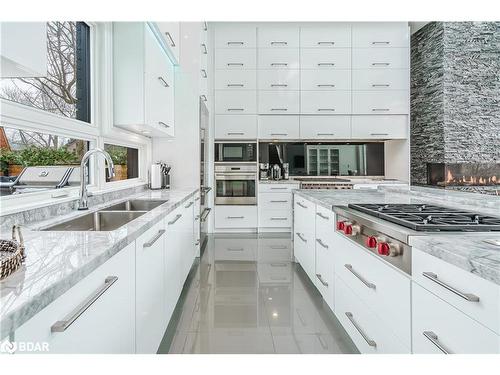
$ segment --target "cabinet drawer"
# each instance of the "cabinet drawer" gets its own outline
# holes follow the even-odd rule
[[[215,249],[214,256],[216,261],[222,260],[255,261],[257,256],[257,240],[253,239],[237,238],[239,239],[227,238],[219,238],[215,237],[214,242]]]
[[[268,192],[270,193],[263,192],[259,192],[259,209],[268,210],[266,209],[275,210],[287,210],[292,211],[292,193],[284,193]]]
[[[347,139],[351,138],[351,120],[350,116],[300,116],[300,138],[307,139]]]
[[[454,306],[459,310],[499,334],[500,334],[500,286],[483,279],[471,273],[443,261],[433,256],[413,248],[412,257],[412,272],[413,280],[445,301]],[[473,298],[478,297],[478,302]],[[466,295],[460,295],[456,293],[461,293]]]
[[[323,114],[327,115],[338,114],[351,114],[351,91],[301,91],[301,114]]]
[[[247,69],[256,69],[257,59],[256,49],[243,49],[233,50],[221,49],[217,49],[215,55],[215,69],[234,69],[238,70]]]
[[[314,70],[305,70],[301,71],[301,90],[351,90],[351,70],[324,70],[316,69]]]
[[[334,309],[334,247],[332,241],[330,239],[333,232],[333,212],[317,205],[316,210],[316,232],[315,239],[316,275],[315,284],[325,300],[332,310]]]
[[[300,44],[301,48],[347,48],[351,47],[351,26],[347,23],[335,23],[335,24],[316,26],[309,26],[301,27],[300,32]]]
[[[300,135],[299,120],[299,116],[258,116],[258,126],[259,138],[264,139],[298,139]]]
[[[352,75],[352,84],[353,90],[408,90],[409,86],[409,69],[363,69],[361,70],[353,70]]]
[[[370,115],[366,116],[352,116],[352,138],[359,139],[404,139],[408,137],[408,117],[405,115]]]
[[[372,49],[352,49],[352,69],[409,69],[409,50],[406,48],[394,48]]]
[[[331,237],[335,227],[334,212],[328,209],[317,205],[316,208],[316,215],[315,219],[316,227],[316,237],[329,242],[329,238]]]
[[[352,44],[354,48],[366,48],[401,47],[408,47],[409,43],[409,31],[408,24],[403,22],[388,22],[384,23],[380,22],[375,22],[373,23],[354,23],[352,27]]]
[[[258,75],[258,86],[259,90],[299,90],[299,70],[284,69],[282,70],[259,70]]]
[[[287,114],[299,114],[299,91],[259,91],[259,114],[271,114],[280,115]]]
[[[402,343],[393,335],[385,322],[383,322],[371,311],[369,306],[356,296],[356,295],[341,278],[335,277],[335,314],[361,353],[382,354],[410,354],[410,345],[406,346]],[[389,317],[395,317],[394,313],[389,313]],[[406,314],[409,316],[409,310]]]
[[[294,198],[294,232],[298,232],[306,236],[306,241],[300,241],[303,242],[308,242],[312,243],[313,248],[314,246],[315,224],[315,205],[311,202],[299,196],[295,195]]]
[[[257,115],[215,115],[215,139],[253,139],[257,138]]]
[[[263,49],[259,50],[258,59],[258,69],[299,69],[299,49]]]
[[[271,263],[258,264],[257,268],[258,270],[260,284],[261,283],[277,284],[282,283],[290,283],[292,280],[292,266],[291,262],[269,262]]]
[[[215,32],[215,48],[255,48],[256,46],[256,26],[249,26],[241,24],[228,24],[226,25],[217,25]]]
[[[376,90],[378,91],[355,91],[352,93],[353,107],[353,114],[368,114],[372,115],[383,114],[409,114],[408,103],[408,90],[402,90],[382,91]]]
[[[54,354],[71,353],[75,354],[92,353],[98,354],[109,353],[124,353],[131,354],[135,352],[134,342],[135,338],[135,304],[134,297],[135,293],[134,262],[135,243],[132,243],[111,258],[47,306],[15,331],[15,341],[22,342],[48,343],[50,352]],[[50,332],[55,323],[70,318],[87,298],[95,296],[103,291],[97,299],[62,332]]]
[[[287,238],[260,238],[258,241],[258,261],[261,262],[275,262],[273,261],[284,262],[291,261],[291,239],[289,235]]]
[[[216,90],[215,104],[216,114],[256,114],[256,91],[252,90],[245,91],[243,90],[234,91],[230,90]]]
[[[215,207],[215,228],[225,228],[229,229],[240,228],[257,228],[257,206],[229,206],[219,205]]]
[[[262,193],[268,193],[266,192],[275,193],[292,193],[293,188],[294,189],[298,189],[300,184],[296,183],[283,184],[281,183],[261,183],[263,184],[259,184],[259,192]],[[291,198],[293,198],[292,195]]]
[[[411,343],[410,331],[411,331],[410,279],[405,275],[384,263],[358,245],[336,233],[332,233],[330,237],[335,250],[335,274],[346,282],[355,294],[369,306],[390,328],[395,336],[399,337],[402,343],[409,348]]]
[[[351,50],[346,48],[339,48],[337,49],[300,49],[300,55],[301,69],[351,69]]]
[[[292,226],[292,211],[291,207],[287,209],[276,210],[272,209],[259,209],[259,227],[263,227],[266,228],[270,227],[281,228],[287,228]]]
[[[488,329],[439,298],[417,284],[413,282],[412,299],[413,353],[423,354],[442,353],[446,352],[460,354],[477,354],[500,353],[500,337]]]
[[[218,90],[256,90],[256,70],[227,70],[216,70],[215,88]]]
[[[257,44],[259,48],[299,48],[299,27],[289,27],[281,25],[279,26],[267,26],[259,27],[258,30]]]

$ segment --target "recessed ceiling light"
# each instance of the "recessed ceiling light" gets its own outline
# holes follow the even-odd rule
[[[268,297],[268,300],[271,301],[272,301],[273,298],[272,297]]]
[[[278,312],[273,312],[272,314],[273,318],[278,318],[279,315]]]

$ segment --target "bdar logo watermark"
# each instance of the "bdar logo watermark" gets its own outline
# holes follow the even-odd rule
[[[0,343],[0,353],[4,353],[11,354],[25,352],[29,353],[44,352],[49,352],[49,342],[12,342],[7,340]]]

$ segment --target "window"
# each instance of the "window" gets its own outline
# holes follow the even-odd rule
[[[85,22],[47,22],[47,76],[36,78],[12,78],[0,80],[0,98],[60,115],[90,123],[91,117],[90,94],[90,28]]]
[[[115,177],[111,179],[106,173],[106,182],[118,181],[130,179],[134,178],[138,178],[139,174],[138,168],[139,169],[138,149],[134,148],[110,144],[104,144],[104,150],[109,153],[113,161],[115,168]]]

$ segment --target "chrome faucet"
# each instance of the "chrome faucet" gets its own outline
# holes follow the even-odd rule
[[[86,180],[85,175],[85,166],[92,155],[96,153],[99,153],[103,155],[107,163],[108,174],[110,178],[115,176],[114,168],[114,164],[110,155],[105,151],[99,148],[94,148],[94,149],[87,151],[84,155],[81,161],[80,168],[80,192],[79,199],[78,210],[88,210],[88,197]]]

